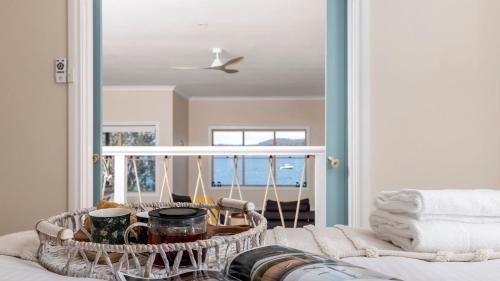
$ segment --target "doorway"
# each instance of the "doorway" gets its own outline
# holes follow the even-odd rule
[[[346,171],[347,157],[347,147],[346,143],[347,129],[347,123],[346,119],[347,111],[346,99],[347,93],[346,78],[347,74],[346,35],[346,4],[341,1],[329,1],[326,5],[328,26],[337,25],[339,30],[333,30],[327,29],[327,50],[334,49],[332,52],[327,51],[326,88],[327,95],[325,101],[325,144],[328,151],[327,155],[333,155],[340,160],[341,165],[334,169],[330,169],[330,162],[324,162],[328,174],[327,179],[329,184],[325,184],[324,189],[327,195],[323,206],[320,206],[326,214],[327,220],[327,224],[342,223],[347,223],[347,175]],[[332,106],[326,104],[343,107],[330,116]],[[95,90],[100,95],[102,88]],[[99,44],[99,40],[94,40],[94,44]],[[331,84],[330,80],[337,80]],[[101,133],[95,135],[101,137]],[[338,123],[333,124],[331,120]],[[329,93],[333,93],[331,98]],[[98,20],[95,25],[99,24]],[[333,88],[329,87],[334,84]]]

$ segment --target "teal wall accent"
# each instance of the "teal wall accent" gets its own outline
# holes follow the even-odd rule
[[[327,225],[331,226],[335,224],[347,224],[347,0],[327,0],[326,56],[326,86],[325,111],[326,119],[325,123],[326,131],[326,150],[328,156],[333,156],[341,160],[341,166],[333,170],[328,163],[327,172]]]
[[[102,79],[102,37],[101,33],[102,13],[102,5],[101,0],[93,0],[93,79],[93,153],[96,154],[101,155],[101,101]],[[93,197],[94,205],[100,200],[101,178],[101,162],[99,161],[93,165]]]

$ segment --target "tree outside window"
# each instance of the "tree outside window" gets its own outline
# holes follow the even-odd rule
[[[102,140],[103,146],[153,146],[157,145],[156,127],[152,126],[103,126]],[[155,192],[156,186],[156,158],[153,156],[138,156],[136,160],[139,181],[141,188],[141,192]],[[134,168],[131,160],[127,158],[127,192],[138,192],[137,187]],[[113,193],[113,181],[112,179],[106,182],[106,187],[105,194]],[[111,174],[114,174],[113,160],[109,165]]]

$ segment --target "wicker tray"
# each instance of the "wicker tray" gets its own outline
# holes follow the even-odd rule
[[[267,222],[265,218],[254,210],[255,208],[253,203],[233,199],[223,198],[216,204],[174,203],[159,202],[127,205],[135,212],[146,211],[158,208],[171,207],[183,207],[214,208],[219,211],[240,212],[245,214],[250,225],[249,229],[240,233],[213,237],[209,239],[186,243],[173,243],[153,245],[149,244],[119,245],[112,245],[78,241],[74,239],[74,235],[83,227],[82,217],[96,208],[89,208],[73,212],[66,212],[39,222],[36,227],[40,241],[40,246],[38,252],[39,263],[50,271],[67,276],[97,278],[114,281],[116,272],[121,271],[140,277],[167,277],[184,271],[196,269],[206,269],[221,270],[230,258],[239,253],[263,244],[267,227]],[[189,256],[190,266],[181,267],[180,263],[183,255]],[[165,265],[160,267],[153,264],[157,255],[161,256]],[[171,262],[167,257],[168,253],[176,257]],[[202,258],[202,252],[207,256]]]

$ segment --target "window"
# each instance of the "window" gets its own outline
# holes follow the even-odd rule
[[[212,146],[306,146],[306,130],[286,130],[256,129],[233,130],[215,129],[212,132]],[[269,161],[267,156],[246,156],[238,158],[238,175],[241,185],[250,186],[266,186],[269,170]],[[277,186],[290,186],[299,187],[304,165],[304,156],[278,156],[275,161],[274,173]],[[233,173],[233,158],[225,156],[214,156],[212,159],[212,187],[219,187],[231,185]],[[304,180],[304,186],[306,186],[306,180]]]
[[[151,126],[143,126],[121,125],[118,126],[104,125],[102,129],[102,144],[105,146],[153,146],[157,145],[157,127],[153,125]],[[136,161],[140,184],[141,188],[141,192],[155,192],[156,180],[156,158],[153,156],[140,156]],[[135,181],[135,173],[131,159],[127,160],[127,161],[127,188],[128,192],[137,192],[137,185]],[[106,181],[106,189],[105,193],[112,192],[113,188],[113,181]],[[113,161],[110,161],[110,173],[114,175],[113,165]]]

